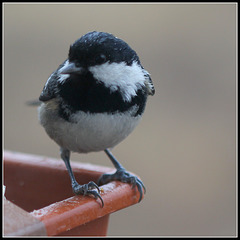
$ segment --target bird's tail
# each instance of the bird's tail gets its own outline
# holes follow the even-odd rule
[[[33,100],[26,101],[26,105],[29,106],[34,106],[32,107],[40,106],[41,105],[41,101],[37,99]]]

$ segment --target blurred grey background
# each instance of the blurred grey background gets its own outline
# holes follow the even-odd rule
[[[236,4],[69,4],[4,4],[4,36],[4,149],[59,158],[59,148],[47,135],[38,122],[37,109],[25,105],[26,101],[38,98],[41,91],[50,74],[66,59],[70,44],[87,32],[94,30],[109,32],[126,41],[138,53],[143,65],[151,74],[156,90],[155,96],[149,98],[144,116],[140,124],[130,136],[113,150],[114,154],[127,169],[139,175],[146,185],[147,193],[141,203],[112,214],[110,220],[108,235],[115,236],[234,236],[236,232],[236,25]],[[84,155],[73,154],[71,159],[101,165],[112,166],[105,154],[101,152]]]

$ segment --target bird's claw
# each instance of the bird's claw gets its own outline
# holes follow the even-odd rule
[[[137,177],[133,175],[128,172],[123,168],[120,169],[118,169],[115,173],[111,174],[104,174],[99,178],[98,183],[100,185],[102,185],[115,180],[131,184],[133,189],[136,185],[140,195],[138,203],[139,202],[142,200],[143,194],[143,189],[145,194],[146,193],[146,189],[142,181]]]
[[[103,208],[104,204],[103,200],[100,194],[100,190],[97,184],[91,181],[87,184],[82,185],[76,184],[75,183],[72,187],[73,191],[76,195],[81,195],[85,196],[88,195],[92,195],[97,199],[98,197],[101,201],[102,205]],[[95,190],[96,188],[97,190],[97,191]]]

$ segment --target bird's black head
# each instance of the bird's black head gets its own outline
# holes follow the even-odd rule
[[[98,32],[94,31],[86,34],[77,40],[70,46],[69,55],[69,62],[75,62],[75,64],[83,67],[86,66],[88,67],[102,64],[106,62],[113,63],[113,62],[117,63],[124,62],[128,65],[132,65],[133,61],[140,63],[139,59],[136,53],[127,43],[111,34],[103,32]]]
[[[70,114],[79,111],[94,113],[103,113],[123,112],[128,111],[131,107],[136,107],[136,115],[142,114],[145,106],[147,95],[147,84],[151,85],[147,72],[144,70],[136,53],[127,43],[120,39],[115,37],[111,34],[103,32],[98,32],[94,31],[86,34],[74,42],[70,47],[68,58],[49,78],[40,97],[40,101],[46,101],[54,97],[58,97],[61,101],[60,109],[62,109],[61,115],[67,120]]]

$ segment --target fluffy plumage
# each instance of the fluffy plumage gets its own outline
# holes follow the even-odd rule
[[[115,37],[111,34],[102,32],[90,32],[83,36],[70,46],[68,57],[48,79],[38,100],[43,102],[39,109],[39,116],[40,122],[45,129],[48,135],[60,146],[62,154],[61,155],[68,169],[71,179],[74,193],[83,194],[83,186],[77,184],[72,173],[69,161],[70,151],[85,153],[93,151],[100,151],[105,150],[109,157],[111,155],[107,149],[113,147],[129,135],[138,124],[144,111],[148,95],[154,95],[154,87],[149,74],[142,66],[136,52],[126,43],[122,40]],[[127,173],[123,167],[117,167],[117,171],[114,176],[101,178],[101,184],[113,179],[131,183],[137,186],[141,194],[143,185],[141,181]],[[88,190],[84,194],[92,194],[102,200],[101,196],[96,192],[90,189],[94,186],[91,183]],[[112,157],[110,157],[113,163],[117,160]]]

